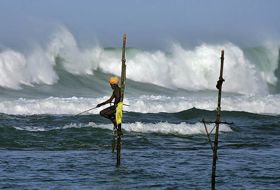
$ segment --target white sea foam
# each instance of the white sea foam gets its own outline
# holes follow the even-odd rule
[[[180,88],[190,90],[201,90],[214,89],[218,77],[220,62],[220,53],[221,49],[225,49],[225,55],[224,78],[227,80],[223,87],[224,91],[235,92],[246,94],[267,94],[268,90],[267,83],[276,84],[276,78],[273,71],[277,68],[277,49],[274,49],[272,54],[273,58],[267,63],[271,65],[262,71],[262,67],[257,67],[246,58],[241,48],[231,43],[227,43],[214,45],[204,43],[192,49],[185,49],[178,44],[173,44],[169,52],[157,51],[151,52],[138,50],[137,52],[130,55],[128,49],[127,58],[127,78],[135,81],[151,83],[169,88]],[[95,70],[99,69],[105,73],[120,74],[120,51],[104,50],[98,46],[94,46],[86,49],[80,48],[73,35],[64,27],[60,27],[46,46],[47,47],[37,47],[27,55],[14,50],[7,50],[0,53],[0,86],[7,88],[19,89],[22,84],[32,85],[33,84],[47,84],[51,85],[57,82],[59,78],[53,68],[56,63],[55,58],[60,57],[65,71],[78,75],[94,74]]]
[[[169,123],[165,122],[155,123],[147,123],[138,122],[134,123],[124,123],[122,129],[126,132],[148,133],[153,133],[179,135],[186,135],[203,134],[207,133],[205,131],[204,125],[201,123],[189,124],[184,122],[177,124]],[[77,128],[90,127],[103,129],[112,130],[112,125],[108,124],[98,124],[91,122],[87,124],[76,124],[72,123],[64,126],[47,129],[42,127],[29,126],[21,127],[17,127],[15,128],[19,130],[36,131],[44,131],[55,130],[73,128]],[[232,131],[229,125],[222,124],[220,127],[220,132],[232,132]],[[209,131],[213,130],[214,124],[210,124],[212,125],[207,125],[208,132]]]
[[[127,60],[127,77],[135,81],[151,83],[170,88],[179,88],[191,90],[195,90],[214,89],[218,77],[220,64],[219,58],[221,49],[225,49],[225,55],[224,78],[228,81],[224,86],[224,91],[237,92],[244,94],[264,94],[268,92],[267,85],[259,70],[245,58],[241,49],[233,44],[229,43],[224,43],[226,44],[216,45],[202,44],[202,45],[190,50],[186,50],[177,44],[173,45],[170,55],[160,51],[154,52],[140,52],[130,59]],[[120,69],[114,68],[113,65],[116,65],[116,59],[111,62],[101,62],[100,66],[102,70],[109,73],[112,72],[116,75],[120,73]]]
[[[184,122],[177,124],[173,124],[165,122],[150,124],[152,123],[145,123],[137,122],[135,123],[127,123],[123,125],[123,129],[126,131],[130,132],[149,133],[171,134],[176,135],[183,135],[202,134],[206,134],[205,129],[203,124],[201,123],[189,124]],[[220,131],[223,132],[232,132],[231,128],[227,125],[221,125]],[[210,132],[214,126],[215,125],[208,125],[207,128]]]
[[[278,66],[279,56],[279,50],[280,46],[277,40],[266,40],[263,44],[266,49],[265,54],[255,54],[257,57],[258,61],[257,65],[260,69],[260,74],[261,72],[262,77],[267,83],[272,84],[272,85],[276,83],[278,79],[277,78],[274,74],[275,70],[280,66]]]
[[[45,114],[69,114],[74,115],[83,111],[91,108],[110,97],[94,98],[76,98],[78,97],[66,98],[51,97],[44,99],[21,99],[0,101],[0,112],[2,113],[20,115]],[[177,97],[155,96],[142,96],[138,98],[126,98],[125,103],[131,105],[123,107],[125,111],[145,113],[173,112],[177,112],[193,108],[193,107],[206,110],[216,110],[216,97],[206,96]],[[222,98],[222,110],[229,111],[243,111],[262,114],[272,114],[276,115],[280,114],[280,95],[269,95],[265,96],[240,96],[226,97]],[[99,114],[99,111],[106,106],[93,110],[84,114]]]
[[[73,35],[64,27],[60,27],[55,34],[54,34],[52,39],[48,45],[47,50],[48,55],[52,57],[53,61],[58,56],[63,59],[62,63],[64,67],[68,72],[79,75],[88,74],[93,74],[93,71],[97,69],[98,67],[98,63],[103,50],[97,46],[97,47],[86,49],[80,49]]]
[[[31,54],[27,56],[15,51],[11,50],[6,50],[0,53],[0,86],[15,89],[20,89],[21,84],[27,85],[31,85],[35,83],[38,84],[48,84],[50,85],[55,83],[58,79],[58,78],[52,67],[54,64],[46,55],[43,51],[38,48]]]

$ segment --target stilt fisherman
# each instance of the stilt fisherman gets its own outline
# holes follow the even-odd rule
[[[119,86],[119,78],[114,76],[115,77],[111,77],[108,82],[109,82],[113,91],[112,96],[107,100],[97,105],[97,107],[101,107],[102,106],[110,103],[111,104],[114,99],[113,105],[106,108],[100,111],[100,115],[108,119],[113,123],[114,127],[114,129],[117,129],[118,134],[121,134],[121,126],[118,127],[116,120],[116,110],[117,106],[121,99],[121,90]]]

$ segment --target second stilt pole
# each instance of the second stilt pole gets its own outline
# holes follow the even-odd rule
[[[221,101],[222,89],[222,85],[224,81],[223,76],[224,57],[224,50],[222,50],[221,53],[221,59],[220,74],[219,79],[217,82],[216,88],[218,89],[218,103],[216,113],[216,118],[215,125],[216,129],[215,132],[215,136],[213,150],[213,157],[212,168],[211,185],[211,189],[214,190],[215,190],[216,184],[216,164],[218,155],[217,150],[218,152],[219,133],[219,127],[221,119]]]

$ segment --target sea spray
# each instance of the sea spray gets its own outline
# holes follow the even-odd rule
[[[1,74],[0,86],[7,88],[16,89],[21,89],[21,85],[45,84],[51,85],[57,82],[58,78],[53,68],[54,63],[50,60],[42,50],[36,48],[33,53],[27,56],[13,50],[5,50],[0,53],[0,62]]]
[[[78,75],[92,75],[94,70],[98,69],[98,63],[101,55],[104,49],[97,47],[86,49],[80,49],[73,35],[64,27],[60,27],[52,37],[52,39],[48,45],[47,49],[47,53],[55,60],[56,57],[60,57],[62,60],[61,64],[62,64],[66,71]]]
[[[124,123],[123,128],[126,132],[149,133],[154,133],[170,135],[190,135],[205,134],[205,129],[202,123],[188,124],[190,123],[182,122],[177,124],[165,122],[153,123],[148,123],[137,122],[133,123]],[[110,124],[97,124],[93,122],[89,122],[88,124],[80,124],[72,123],[59,127],[50,128],[46,128],[38,126],[34,126],[14,127],[18,130],[28,131],[39,132],[54,130],[62,130],[74,128],[78,128],[77,129],[89,127],[100,129],[112,130],[112,125]],[[221,125],[221,132],[232,132],[232,131],[229,125],[225,124]],[[207,126],[208,130],[211,130],[214,126],[214,124],[212,124]]]
[[[74,115],[88,109],[94,107],[99,103],[104,101],[110,97],[108,96],[97,98],[80,98],[76,97],[66,98],[51,97],[42,99],[26,99],[22,98],[14,100],[4,100],[0,102],[0,112],[5,114],[20,115],[48,114],[61,115]],[[143,113],[158,113],[163,112],[170,113],[174,113],[194,108],[212,111],[216,109],[216,105],[214,101],[216,97],[212,95],[204,96],[199,95],[195,96],[180,97],[156,96],[149,96],[131,97],[125,98],[124,102],[130,106],[124,106],[124,111]],[[279,115],[280,113],[280,95],[254,96],[245,96],[227,96],[223,97],[223,111],[243,111],[253,113]],[[96,109],[84,114],[87,115],[92,115],[90,114],[98,115],[100,110],[101,109]]]
[[[267,62],[261,65],[269,64],[268,69],[265,69],[248,56],[248,51],[244,52],[241,48],[231,43],[227,42],[222,44],[208,44],[204,43],[191,49],[185,49],[179,44],[173,44],[167,53],[161,50],[155,51],[147,51],[136,49],[127,49],[127,78],[142,83],[149,83],[168,88],[175,89],[183,89],[192,91],[209,90],[215,90],[215,85],[217,76],[218,62],[218,53],[222,48],[227,50],[225,73],[226,82],[224,88],[226,92],[234,92],[251,95],[258,94],[264,95],[268,93],[268,84],[276,85],[274,73],[277,63],[276,59],[272,58]],[[0,87],[15,89],[20,89],[24,85],[43,84],[52,85],[60,82],[61,77],[56,68],[58,64],[61,65],[64,71],[73,74],[74,78],[81,76],[92,76],[97,72],[119,75],[120,71],[119,62],[121,49],[104,49],[95,44],[90,48],[81,48],[70,31],[64,27],[60,27],[47,45],[36,48],[28,54],[24,54],[15,50],[5,50],[1,52],[0,57],[1,75],[3,79],[0,83]],[[260,54],[268,54],[266,50]],[[272,53],[272,56],[276,53]]]

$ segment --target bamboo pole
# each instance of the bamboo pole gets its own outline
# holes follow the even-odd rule
[[[123,102],[124,98],[124,94],[126,78],[126,61],[125,57],[126,41],[126,34],[124,34],[123,37],[122,57],[122,62],[121,79],[121,97],[120,102]],[[117,138],[117,166],[120,166],[121,160],[121,133],[122,135],[121,127],[122,123],[118,125]]]
[[[124,34],[123,37],[123,41],[122,56],[122,63],[121,78],[121,100],[119,101],[123,102],[124,96],[125,85],[126,79],[126,61],[125,57],[126,43],[126,34]]]
[[[216,167],[217,157],[218,145],[219,131],[219,127],[221,116],[221,101],[222,89],[222,85],[224,81],[223,76],[224,56],[224,50],[222,50],[221,53],[221,59],[220,74],[219,79],[216,86],[218,90],[218,102],[216,115],[216,119],[215,124],[216,122],[216,128],[214,144],[213,151],[213,156],[212,173],[211,184],[212,190],[215,190],[216,180]]]
[[[117,129],[113,128],[113,133],[112,146],[112,153],[114,153],[116,145],[116,137],[115,132],[116,134],[116,130]]]

